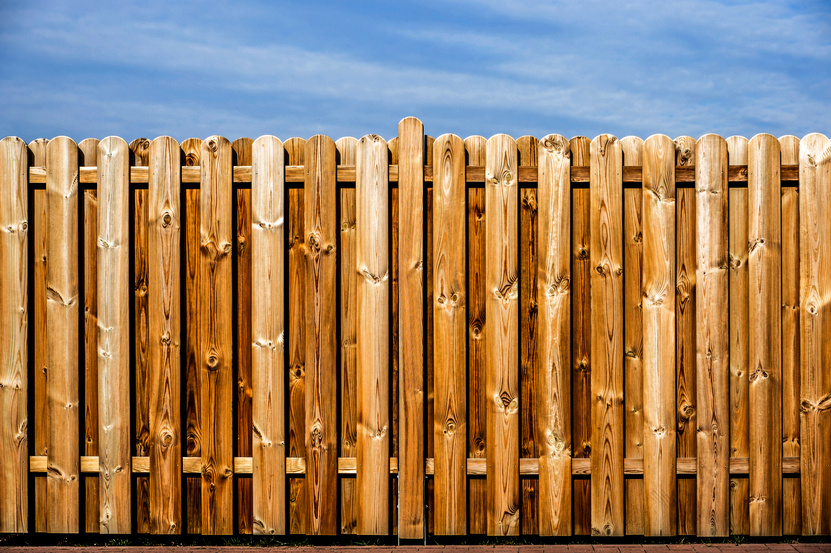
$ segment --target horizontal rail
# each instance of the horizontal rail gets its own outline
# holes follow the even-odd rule
[[[747,165],[731,165],[728,170],[728,182],[747,185]],[[286,166],[284,175],[287,183],[304,183],[306,170],[304,166]],[[336,177],[338,183],[354,183],[356,179],[356,169],[354,165],[339,165],[337,169]],[[181,181],[186,184],[199,183],[201,178],[201,168],[197,166],[181,167]],[[676,169],[676,183],[695,183],[695,167],[679,165]],[[586,166],[573,166],[571,170],[571,183],[590,183],[590,168]],[[538,179],[538,167],[518,167],[518,179],[520,183],[536,183]],[[251,183],[252,166],[235,166],[233,170],[233,181],[239,183]],[[623,181],[629,183],[638,183],[642,181],[642,168],[635,166],[622,167],[623,173]],[[798,182],[799,165],[781,165],[780,173],[782,182]],[[485,168],[482,166],[466,166],[466,182],[485,182]],[[147,184],[149,179],[149,167],[131,167],[131,184]],[[80,184],[95,184],[97,180],[97,167],[80,167]],[[41,166],[29,168],[29,183],[42,184],[46,182],[46,168]],[[398,165],[389,165],[389,182],[398,182]],[[424,182],[433,182],[433,167],[427,164],[424,168]]]
[[[286,474],[290,476],[305,475],[306,462],[304,457],[286,457]],[[487,472],[487,458],[467,458],[467,475],[472,476],[485,476]],[[690,457],[678,457],[676,475],[697,475],[697,459]],[[749,457],[731,457],[729,471],[731,475],[749,475]],[[591,458],[572,458],[572,476],[586,476],[591,474]],[[355,475],[357,471],[357,457],[339,457],[338,462],[338,475]],[[521,458],[519,470],[521,476],[537,476],[539,472],[539,460],[535,458]],[[183,457],[182,462],[183,474],[202,474],[202,457]],[[234,473],[240,475],[253,474],[253,457],[234,457]],[[99,472],[98,456],[80,456],[80,471],[85,474],[95,474]],[[643,459],[627,457],[624,461],[624,475],[643,475]],[[800,473],[800,457],[783,457],[782,474],[796,475]],[[150,472],[149,457],[135,456],[132,460],[132,473],[137,474],[145,474]],[[47,473],[47,456],[30,456],[30,472],[36,474]],[[435,471],[433,458],[426,458],[425,473],[432,476]],[[398,474],[398,458],[390,457],[390,474]]]

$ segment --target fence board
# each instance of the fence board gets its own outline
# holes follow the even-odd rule
[[[517,148],[515,140],[506,135],[495,135],[488,140],[486,148],[485,199],[486,216],[485,281],[486,338],[485,359],[487,422],[486,456],[488,465],[487,488],[487,530],[489,535],[518,535],[520,518],[519,447],[519,326],[518,219]]]
[[[29,520],[28,454],[29,338],[28,334],[29,314],[29,267],[28,244],[29,225],[28,164],[28,146],[18,137],[7,137],[0,140],[0,192],[4,201],[0,207],[0,226],[4,231],[0,240],[0,328],[0,358],[4,359],[0,371],[0,418],[3,422],[0,431],[0,532],[24,533],[28,531]]]
[[[432,163],[435,168],[433,187],[433,269],[434,291],[431,301],[433,315],[435,390],[434,449],[434,477],[435,535],[461,535],[467,533],[467,422],[466,381],[467,326],[465,274],[465,244],[466,190],[464,177],[465,165],[465,146],[461,138],[455,135],[442,135],[435,140]]]
[[[307,368],[305,394],[306,488],[308,493],[309,521],[308,533],[315,535],[333,535],[337,533],[337,489],[336,410],[337,357],[336,334],[337,327],[336,300],[337,255],[335,247],[337,235],[335,166],[336,162],[336,144],[328,137],[317,135],[308,140],[305,145],[306,177],[304,196],[304,226],[308,240],[306,251],[306,327],[305,331]]]
[[[79,251],[78,149],[76,143],[67,137],[58,137],[49,142],[47,149],[46,217],[47,231],[46,248],[47,254],[46,287],[47,305],[46,366],[49,372],[47,382],[47,414],[48,418],[47,445],[48,468],[47,477],[47,500],[48,504],[47,529],[49,533],[75,533],[79,532],[79,417]]]
[[[130,354],[129,264],[130,260],[129,195],[129,146],[122,138],[108,136],[98,146],[98,211],[99,235],[97,239],[97,266],[98,330],[97,357],[98,427],[96,431],[98,437],[99,479],[98,484],[100,512],[99,532],[103,534],[128,534],[131,530],[131,501],[130,408],[130,382],[129,378]]]
[[[180,244],[181,240],[180,219],[180,148],[178,143],[170,137],[159,137],[152,141],[150,148],[150,166],[148,232],[148,345],[149,361],[148,365],[149,443],[150,470],[149,483],[150,532],[156,534],[178,534],[182,531],[181,514],[180,364],[179,346],[180,334]]]
[[[357,294],[356,221],[356,201],[354,188],[341,188],[340,193],[340,264],[341,362],[340,385],[340,455],[347,457],[357,457],[356,446],[357,439],[356,428],[357,406],[356,402],[357,324]],[[356,527],[356,505],[355,478],[341,478],[340,483],[341,496],[340,509],[340,533],[345,534],[354,534]],[[357,141],[354,137],[345,137],[336,141],[338,164],[355,164]]]
[[[623,233],[624,255],[623,271],[624,293],[624,368],[625,458],[643,459],[644,421],[643,342],[642,304],[643,230],[642,226],[643,196],[641,188],[624,188],[623,193]],[[625,492],[626,510],[625,531],[627,535],[644,535],[644,480],[640,478],[630,478],[625,480]],[[624,167],[643,165],[643,141],[640,137],[628,136],[620,140]]]
[[[799,248],[800,232],[799,209],[799,195],[797,189],[792,187],[781,189],[782,283],[782,411],[782,456],[799,458],[800,454],[800,322],[799,299],[800,273]],[[796,477],[783,478],[783,511],[782,534],[787,535],[801,535],[802,523],[800,479]],[[799,152],[799,139],[793,135],[779,138],[782,164],[798,164]]]
[[[549,135],[540,140],[538,148],[539,183],[537,192],[539,252],[535,269],[541,288],[539,307],[539,351],[536,365],[538,388],[536,441],[539,449],[538,516],[540,536],[571,536],[572,503],[571,376],[571,221],[570,144],[562,135]]]
[[[728,232],[727,161],[727,143],[718,135],[705,135],[698,140],[695,151],[696,183],[697,257],[696,276],[696,337],[697,445],[698,459],[697,474],[698,536],[727,536],[729,530],[729,411],[728,398],[730,349],[727,332],[729,320],[725,310],[728,300]]]
[[[255,141],[252,148],[251,231],[252,282],[251,291],[258,296],[252,303],[252,377],[253,399],[252,411],[253,427],[253,533],[268,535],[282,535],[286,533],[285,420],[285,293],[285,218],[284,147],[280,140],[272,136],[262,136]]]
[[[591,353],[593,364],[591,375],[591,394],[594,399],[592,414],[592,462],[591,521],[592,535],[615,536],[624,534],[624,482],[623,469],[624,447],[623,380],[623,285],[622,270],[623,254],[622,219],[622,156],[619,139],[609,135],[600,135],[591,142],[591,263],[594,268],[591,279]]]
[[[802,138],[799,147],[800,179],[799,207],[800,225],[800,265],[801,283],[800,304],[801,318],[800,323],[801,439],[802,535],[831,534],[831,440],[827,439],[831,431],[831,323],[828,316],[828,306],[831,301],[831,281],[828,277],[831,231],[828,208],[831,203],[831,142],[823,134],[813,133]]]
[[[358,314],[358,329],[373,329],[359,335],[357,345],[357,495],[357,534],[387,534],[389,530],[389,326],[388,312],[390,298],[389,271],[389,225],[388,148],[384,139],[376,135],[366,135],[358,141],[356,158],[357,246],[357,268],[359,275],[357,284]]]
[[[675,536],[677,527],[676,500],[676,435],[674,395],[675,391],[675,307],[674,296],[675,262],[675,146],[669,136],[653,135],[644,142],[643,185],[643,299],[643,397],[649,400],[644,402],[643,435],[645,517],[644,522],[644,534],[648,536]]]

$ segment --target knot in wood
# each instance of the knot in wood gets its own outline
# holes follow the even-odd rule
[[[218,147],[218,142],[216,139],[212,138],[205,142],[205,144],[208,150],[213,154],[217,153]]]
[[[162,225],[165,229],[166,228],[171,224],[172,220],[171,214],[169,212],[165,212],[163,215],[162,220]]]
[[[28,229],[28,225],[27,221],[22,221],[19,227],[22,232],[26,232]]]
[[[219,358],[218,353],[212,352],[207,355],[206,363],[209,370],[217,370],[219,365]]]
[[[578,250],[578,259],[580,260],[584,260],[588,258],[589,254],[587,248],[584,246],[580,246]]]
[[[315,426],[312,430],[311,435],[311,448],[319,448],[322,443],[322,434],[319,427]]]
[[[562,142],[559,138],[555,137],[546,137],[542,143],[544,149],[558,153],[562,152],[563,148]]]

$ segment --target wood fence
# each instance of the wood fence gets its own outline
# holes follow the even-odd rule
[[[420,120],[403,119],[397,138],[239,138],[125,140],[22,140],[8,136],[0,146],[0,532],[371,534],[417,539],[429,534],[670,536],[831,534],[831,142],[824,135],[732,137],[595,137],[425,136]]]

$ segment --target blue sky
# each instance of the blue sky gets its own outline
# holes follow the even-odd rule
[[[388,138],[396,135],[398,121],[409,114],[422,118],[427,133],[542,135],[556,131],[567,136],[681,134],[804,134],[815,131],[831,133],[831,0],[779,1],[628,1],[457,0],[413,2],[219,2],[166,0],[82,2],[0,0],[0,136],[17,135],[27,140],[66,134],[78,140],[115,134],[130,139],[168,134],[180,140],[220,133],[230,139],[273,134],[283,139],[322,133],[335,137],[376,133]]]

